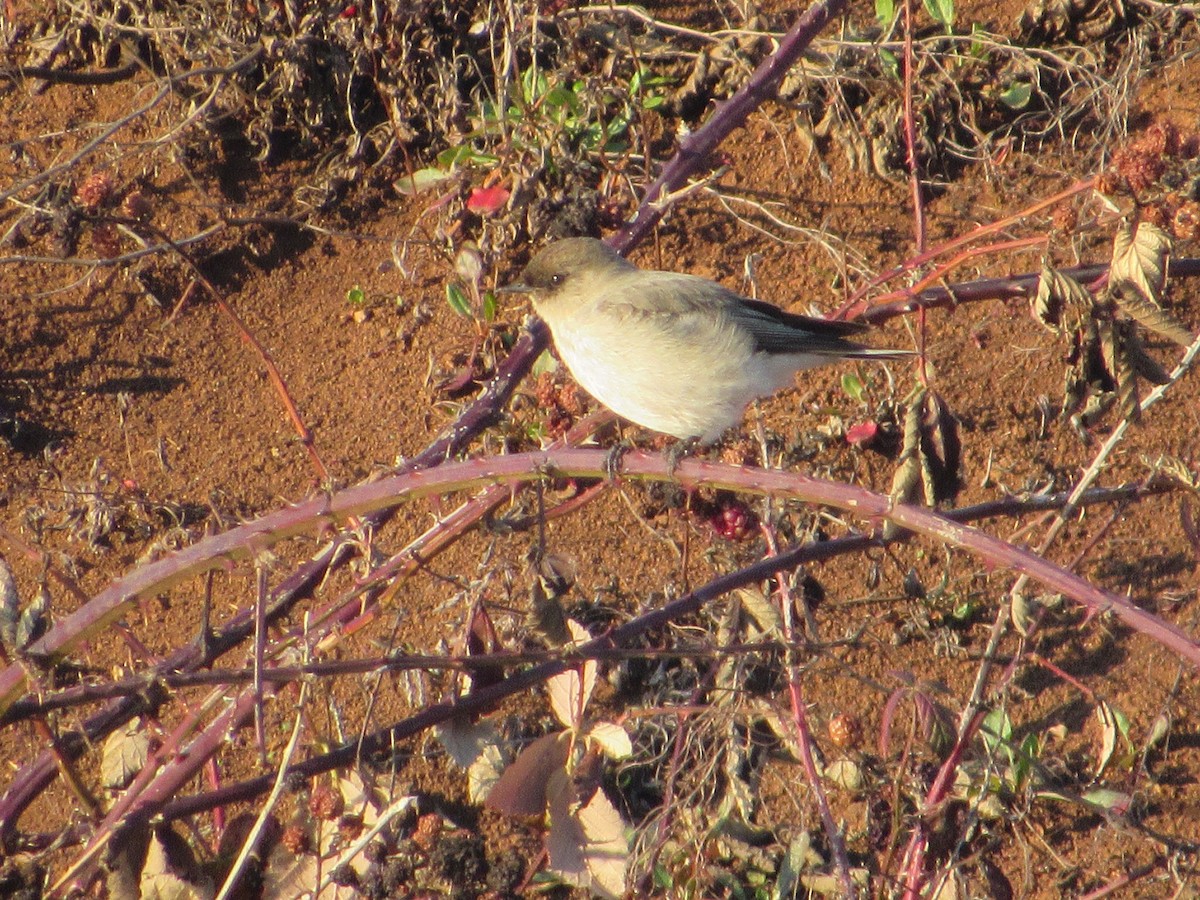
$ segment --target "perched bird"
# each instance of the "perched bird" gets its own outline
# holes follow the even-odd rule
[[[749,402],[793,385],[795,372],[847,358],[899,359],[909,352],[871,349],[844,339],[865,330],[865,326],[791,314],[765,302],[748,299],[711,280],[691,275],[640,269],[594,238],[569,238],[552,243],[532,258],[517,281],[500,290],[531,294],[534,307],[550,328],[558,353],[578,383],[604,405],[626,420],[666,434],[708,446],[741,420]]]

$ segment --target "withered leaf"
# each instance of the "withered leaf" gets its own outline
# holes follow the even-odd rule
[[[566,623],[566,615],[560,600],[569,591],[575,580],[575,569],[570,560],[555,554],[544,554],[530,564],[531,583],[531,610],[526,624],[552,646],[561,646],[571,641],[571,634]]]
[[[144,724],[136,719],[109,735],[104,744],[101,762],[102,784],[107,788],[119,790],[127,786],[136,774],[144,768],[148,759],[150,742]]]
[[[1044,327],[1056,333],[1069,333],[1078,330],[1082,314],[1092,306],[1092,296],[1085,287],[1076,280],[1044,264],[1040,274],[1037,291],[1031,303],[1031,309],[1034,316]]]
[[[1155,332],[1184,347],[1189,347],[1195,338],[1185,325],[1168,312],[1160,307],[1143,292],[1140,286],[1129,280],[1110,281],[1109,295],[1119,308],[1132,318],[1148,329]]]
[[[911,402],[905,417],[904,439],[899,464],[894,475],[890,498],[897,503],[909,502],[915,497],[918,483],[922,488],[924,502],[931,507],[955,497],[961,485],[961,444],[958,433],[958,421],[938,393],[922,388]],[[885,537],[891,538],[897,536],[897,530],[889,524],[884,530]]]
[[[1123,332],[1122,346],[1126,360],[1139,376],[1156,385],[1167,384],[1170,380],[1170,376],[1146,351],[1141,341],[1131,323],[1126,323],[1127,325]]]
[[[472,610],[468,624],[465,639],[467,656],[483,656],[498,652],[503,647],[490,616],[482,603],[476,603]],[[471,691],[477,691],[503,680],[504,676],[503,666],[488,666],[476,667],[471,673]]]
[[[569,739],[565,732],[553,732],[537,739],[523,750],[499,778],[487,796],[486,805],[490,808],[509,815],[540,815],[545,812],[547,801],[546,791],[552,773],[564,769],[569,751]]]

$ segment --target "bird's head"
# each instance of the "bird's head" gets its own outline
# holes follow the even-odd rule
[[[587,288],[600,280],[633,267],[604,242],[593,238],[581,237],[556,241],[542,250],[530,261],[516,281],[500,288],[501,293],[529,293],[538,307],[588,295]]]

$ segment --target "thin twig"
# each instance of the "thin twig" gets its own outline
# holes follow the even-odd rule
[[[253,826],[242,845],[239,853],[214,900],[225,900],[236,889],[238,879],[253,853],[287,784],[286,775],[299,744],[306,712],[305,705],[308,693],[308,682],[301,682],[292,732],[277,769],[276,780],[265,802],[259,810]]]

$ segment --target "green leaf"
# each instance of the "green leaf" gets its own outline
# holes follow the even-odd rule
[[[558,368],[558,363],[554,356],[547,350],[541,353],[532,368],[531,373],[535,378],[545,372],[555,372]]]
[[[498,157],[478,152],[468,145],[464,144],[449,148],[437,155],[436,160],[442,168],[447,169],[466,164],[493,165],[499,162]]]
[[[653,868],[652,872],[653,882],[656,889],[665,890],[672,888],[674,884],[673,878],[670,872],[665,866],[660,863],[656,863]]]
[[[948,30],[952,28],[955,16],[954,0],[924,0],[924,5],[931,18]]]
[[[579,99],[573,90],[562,86],[555,86],[546,92],[543,99],[543,105],[552,108],[560,108],[568,110],[572,113],[578,113],[580,104]]]
[[[457,283],[449,282],[446,287],[447,302],[451,309],[460,316],[471,318],[470,302],[467,296],[460,286]]]
[[[848,373],[842,376],[841,385],[844,392],[857,402],[863,402],[864,396],[864,386],[860,379],[852,373]]]
[[[882,26],[886,27],[892,22],[895,16],[895,7],[894,0],[875,0],[875,14],[877,19]]]
[[[900,66],[898,57],[892,52],[886,49],[880,48],[878,51],[883,69],[895,80],[900,81]]]
[[[1040,740],[1038,735],[1030,733],[1022,742],[1013,763],[1013,779],[1017,788],[1023,785],[1032,771],[1034,762],[1040,756]]]
[[[1012,724],[1005,711],[1001,707],[990,711],[985,718],[979,734],[990,751],[994,752],[1003,748],[1012,738]],[[1008,755],[1011,757],[1011,751]]]
[[[972,23],[971,30],[972,41],[969,47],[968,54],[971,58],[982,60],[986,60],[988,54],[984,43],[980,38],[987,35],[987,31],[977,23]]]
[[[666,96],[659,94],[652,94],[645,97],[642,101],[642,108],[646,110],[654,110],[660,108],[666,101]]]
[[[484,320],[489,323],[495,320],[497,309],[497,302],[496,295],[489,291],[485,293],[483,300],[483,310]]]
[[[347,301],[351,303],[351,304],[360,305],[364,304],[366,299],[365,292],[357,285],[348,290],[346,295]]]
[[[1022,110],[1029,104],[1033,89],[1031,84],[1023,82],[1015,82],[999,95],[1000,101],[1013,110]]]
[[[531,64],[522,75],[522,91],[524,100],[529,104],[535,103],[547,92],[548,84],[543,73],[535,64]]]

